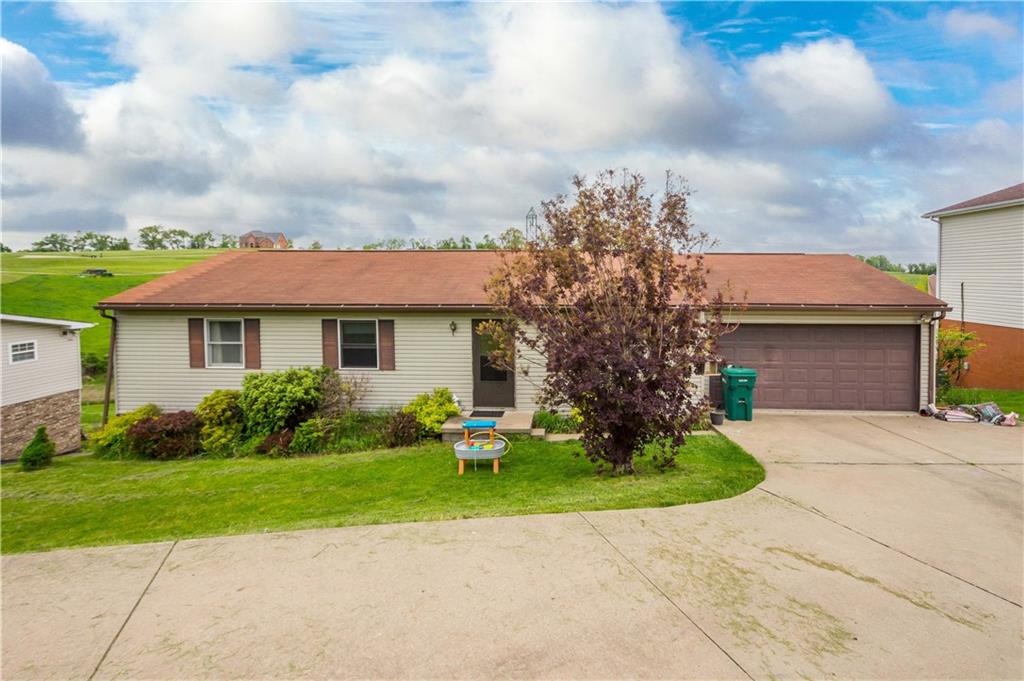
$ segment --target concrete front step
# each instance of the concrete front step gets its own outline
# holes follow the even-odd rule
[[[544,433],[542,429],[532,429],[534,410],[504,410],[503,416],[498,418],[478,417],[471,417],[468,409],[458,416],[449,418],[442,427],[442,440],[446,442],[454,442],[463,438],[463,422],[467,420],[496,420],[496,431],[504,435],[528,435],[536,437],[543,437]]]

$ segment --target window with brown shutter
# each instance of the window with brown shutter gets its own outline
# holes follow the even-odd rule
[[[200,318],[188,318],[188,325],[189,365],[192,368],[205,368],[205,338],[204,319]]]
[[[338,325],[338,319],[322,319],[322,353],[323,365],[336,369],[339,367]]]
[[[378,320],[379,369],[385,371],[391,371],[395,370],[395,351],[394,320]]]
[[[246,369],[261,369],[260,323],[260,320],[255,318],[248,318],[244,320],[244,365]]]

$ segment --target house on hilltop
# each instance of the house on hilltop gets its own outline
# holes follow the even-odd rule
[[[265,232],[257,230],[253,230],[241,236],[239,240],[239,248],[246,248],[273,249],[288,249],[288,238],[281,232]]]

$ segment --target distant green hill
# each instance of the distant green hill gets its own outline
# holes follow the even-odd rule
[[[93,307],[99,300],[220,253],[222,249],[198,250],[124,251],[97,253],[5,253],[0,256],[0,310],[5,313],[66,319],[95,323],[96,327],[82,331],[81,353],[94,353],[105,359],[109,340],[109,324]],[[102,268],[114,273],[114,277],[83,277],[78,274],[84,270]]]
[[[924,274],[911,274],[895,272],[889,272],[887,273],[914,287],[924,292],[928,292],[928,275]]]

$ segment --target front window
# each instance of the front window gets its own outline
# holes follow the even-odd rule
[[[340,320],[340,338],[341,368],[377,368],[378,364],[377,341],[377,325],[375,320]]]
[[[36,359],[36,341],[25,341],[27,342],[12,343],[10,346],[10,362],[13,363],[32,361]]]
[[[207,359],[208,366],[237,367],[243,366],[243,332],[241,320],[207,320]]]

